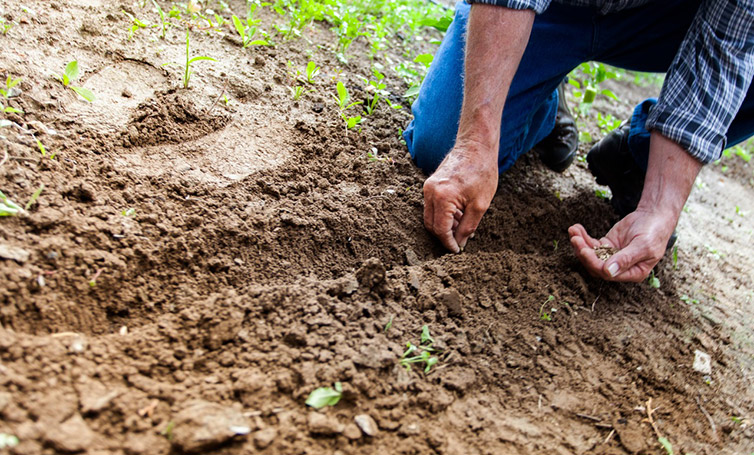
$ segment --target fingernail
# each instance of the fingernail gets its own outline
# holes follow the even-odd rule
[[[611,277],[615,277],[618,274],[619,270],[619,266],[617,263],[613,263],[608,266],[608,271],[611,276]]]

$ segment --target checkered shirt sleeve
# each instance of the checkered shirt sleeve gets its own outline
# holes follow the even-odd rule
[[[495,5],[519,10],[528,9],[532,10],[539,14],[546,10],[552,0],[466,0],[466,2],[472,4],[477,3]]]
[[[699,161],[706,164],[719,158],[726,145],[726,134],[746,95],[754,74],[754,0],[704,0],[669,70],[657,104],[650,112],[646,124],[646,129],[655,130],[680,145]]]

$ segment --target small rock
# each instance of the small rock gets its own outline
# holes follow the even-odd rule
[[[89,449],[94,438],[94,433],[79,414],[76,414],[58,426],[51,428],[43,437],[48,444],[54,449],[60,452],[74,453],[83,451]]]
[[[366,414],[357,415],[354,419],[355,423],[364,434],[364,435],[372,437],[376,436],[379,430],[377,425],[374,419],[370,416]]]
[[[343,435],[350,440],[355,440],[359,439],[362,435],[361,431],[357,425],[353,423],[348,423],[345,427]]]
[[[385,281],[386,275],[385,267],[379,259],[374,257],[366,260],[360,269],[358,269],[356,273],[356,277],[360,285],[364,286],[370,289]]]
[[[255,433],[253,438],[254,444],[257,449],[262,450],[266,448],[271,445],[274,440],[277,436],[277,432],[275,428],[269,427]]]
[[[405,437],[411,436],[415,436],[420,434],[420,427],[418,423],[410,423],[406,424],[402,424],[398,430],[398,435]]]
[[[416,290],[419,290],[421,283],[419,272],[415,270],[409,270],[408,273],[408,283],[410,287]]]
[[[133,96],[132,92],[127,88],[124,88],[122,91],[121,96],[125,98],[132,98]]]
[[[310,433],[328,436],[340,434],[344,432],[344,426],[338,422],[336,418],[327,416],[317,412],[311,412],[308,416],[308,425]]]
[[[209,402],[197,400],[191,402],[173,418],[174,426],[172,444],[175,448],[187,453],[199,453],[216,447],[235,437],[249,432],[248,420],[236,409]]]
[[[695,350],[695,356],[693,364],[693,369],[698,372],[707,375],[711,374],[712,370],[711,363],[711,356],[699,350]]]
[[[5,244],[0,244],[0,258],[8,260],[14,260],[19,263],[23,263],[27,261],[30,257],[30,252],[22,248],[9,245]]]
[[[407,249],[405,252],[406,261],[409,266],[415,266],[420,265],[421,262],[417,254],[411,249]]]
[[[464,312],[461,295],[454,289],[450,289],[441,292],[436,298],[436,301],[447,308],[448,316],[461,318],[464,316]]]

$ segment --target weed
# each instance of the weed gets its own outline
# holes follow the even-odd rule
[[[370,80],[364,77],[363,79],[366,85],[367,92],[372,92],[373,94],[371,100],[369,100],[365,106],[366,115],[373,115],[379,101],[383,99],[392,109],[402,109],[403,106],[391,102],[388,97],[389,94],[386,90],[387,85],[384,81],[385,75],[380,72],[378,68],[374,67],[372,70],[375,80]]]
[[[161,39],[165,39],[166,31],[169,26],[173,26],[173,24],[167,19],[167,15],[155,0],[151,0],[158,14],[160,19],[161,35],[160,34]]]
[[[540,308],[539,313],[540,320],[547,321],[549,322],[552,321],[552,314],[555,310],[556,309],[551,309],[549,313],[544,310],[546,305],[551,302],[555,300],[555,298],[553,295],[549,295],[545,302],[544,301]]]
[[[314,84],[314,79],[319,73],[321,68],[316,65],[314,61],[308,61],[306,68],[306,81],[310,84]]]
[[[13,216],[17,215],[23,211],[21,207],[12,201],[4,194],[0,190],[0,216]]]
[[[9,75],[8,75],[6,80],[4,89],[0,88],[0,94],[3,98],[7,99],[11,97],[13,93],[11,89],[13,89],[21,80],[20,78],[14,79]]]
[[[232,17],[232,21],[237,32],[241,38],[243,49],[253,45],[267,45],[271,44],[265,39],[257,40],[253,39],[256,34],[258,29],[257,26],[262,20],[252,18],[256,10],[257,5],[253,3],[249,3],[249,11],[245,20],[242,20],[234,14]]]
[[[384,333],[386,333],[392,328],[393,322],[393,315],[390,315],[389,321],[387,323],[384,328]]]
[[[35,203],[41,194],[44,189],[44,184],[40,184],[40,186],[32,195],[27,203],[24,208],[27,212],[29,210],[31,206]]]
[[[659,439],[658,437],[658,442],[659,442],[666,452],[667,455],[674,455],[674,452],[671,444],[668,439],[664,437],[660,437]]]
[[[340,382],[336,382],[333,387],[335,388],[325,387],[318,388],[311,392],[306,401],[305,404],[316,409],[320,409],[326,406],[335,406],[340,400],[342,396],[342,385]]]
[[[576,70],[569,75],[568,82],[577,89],[573,91],[574,96],[580,99],[577,111],[581,116],[587,115],[598,94],[611,98],[618,101],[618,97],[611,91],[607,89],[600,89],[599,85],[606,80],[611,79],[620,79],[620,73],[613,69],[608,67],[601,63],[591,62],[587,62],[581,64]]]
[[[124,14],[131,20],[131,24],[128,35],[128,40],[131,40],[137,31],[142,28],[148,28],[149,25],[138,19],[133,15],[129,13],[122,9],[123,14]]]
[[[559,241],[557,240],[553,240],[553,251],[557,251],[559,245]]]
[[[193,73],[190,68],[192,63],[199,61],[205,60],[212,61],[216,61],[215,59],[210,57],[204,56],[199,56],[192,58],[190,56],[190,34],[187,29],[186,36],[186,57],[185,70],[183,80],[184,88],[189,88],[189,84],[191,76]]]
[[[680,298],[680,299],[683,303],[690,304],[699,304],[700,300],[687,296],[689,295],[683,294]]]
[[[597,115],[597,124],[602,134],[606,135],[621,126],[622,121],[610,114],[603,115],[602,113],[598,112]]]
[[[293,100],[295,101],[299,99],[300,99],[303,94],[311,92],[311,91],[307,92],[303,86],[298,85],[294,87],[289,87],[293,95]]]
[[[55,77],[62,83],[64,87],[68,87],[88,102],[93,102],[95,98],[94,94],[89,90],[85,88],[71,85],[74,82],[79,79],[79,67],[77,61],[75,60],[68,63],[65,68],[64,72],[62,76],[55,74]]]
[[[661,285],[660,281],[655,275],[654,270],[652,270],[649,277],[648,278],[648,283],[652,288],[659,289]]]
[[[346,125],[346,130],[351,129],[362,122],[362,119],[360,115],[351,117],[346,115],[345,111],[354,106],[362,104],[362,101],[350,103],[351,98],[345,85],[340,81],[337,82],[336,89],[337,96],[335,98],[338,104],[340,110],[340,114]]]
[[[2,17],[0,17],[0,34],[1,32],[4,36],[5,35],[9,32],[12,27],[16,25],[16,23],[12,21],[6,21],[6,19]]]
[[[419,345],[413,345],[410,341],[406,345],[407,349],[401,356],[400,364],[410,372],[411,364],[424,363],[424,372],[429,373],[432,367],[439,362],[439,358],[431,354],[438,351],[432,347],[434,340],[432,337],[428,325],[423,325]]]
[[[610,193],[608,190],[600,189],[599,188],[595,190],[595,195],[600,198],[603,199],[609,199],[610,197]]]
[[[746,214],[743,210],[742,211],[738,205],[736,206],[735,207],[735,212],[738,216],[743,217],[747,216],[746,215]]]

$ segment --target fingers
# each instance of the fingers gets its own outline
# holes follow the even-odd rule
[[[462,217],[455,232],[455,240],[461,249],[465,248],[467,242],[470,237],[476,230],[483,216],[486,211],[487,207],[477,202],[473,202],[466,207]]]
[[[454,224],[459,222],[456,219],[457,208],[453,203],[435,200],[431,202],[434,204],[433,215],[434,217],[432,223],[433,228],[431,231],[441,242],[447,249],[455,253],[460,253],[460,248],[453,235],[453,230]]]
[[[640,282],[644,280],[649,272],[659,260],[660,256],[655,258],[649,246],[639,241],[634,241],[618,252],[605,262],[602,267],[604,273],[609,280],[625,282]]]

